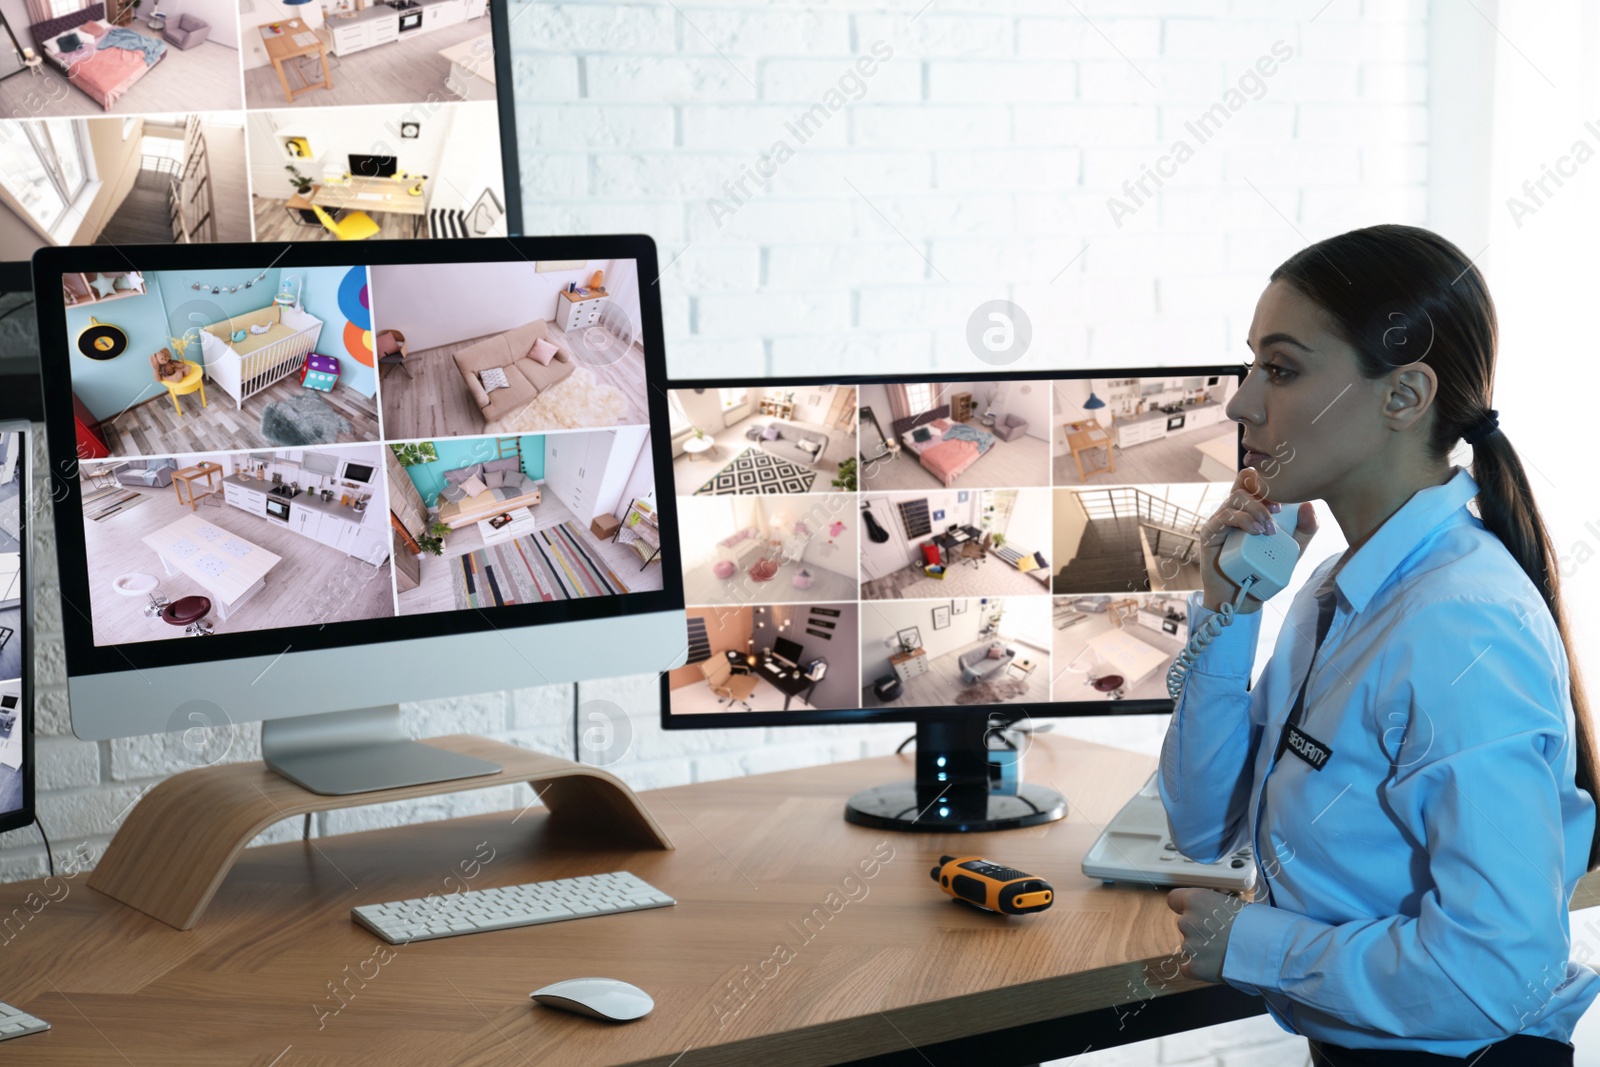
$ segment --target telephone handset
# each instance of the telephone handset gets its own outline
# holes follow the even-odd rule
[[[1291,577],[1299,555],[1299,546],[1293,535],[1297,520],[1299,504],[1284,504],[1274,519],[1275,532],[1271,534],[1250,534],[1238,529],[1230,529],[1218,557],[1218,566],[1240,589],[1232,605],[1224,603],[1220,612],[1212,617],[1202,629],[1191,634],[1189,643],[1170,668],[1167,680],[1169,695],[1176,704],[1182,690],[1184,677],[1199,655],[1232,620],[1234,611],[1247,594],[1263,601],[1285,588]]]

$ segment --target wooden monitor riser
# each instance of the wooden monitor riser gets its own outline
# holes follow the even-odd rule
[[[88,886],[180,930],[193,928],[242,850],[265,828],[296,815],[528,782],[555,823],[588,824],[596,833],[641,846],[673,850],[672,842],[626,784],[608,771],[473,735],[455,735],[423,741],[438,748],[496,762],[503,768],[496,774],[340,796],[315,794],[269,770],[262,761],[220,765],[183,772],[158,784],[136,804],[89,878]]]

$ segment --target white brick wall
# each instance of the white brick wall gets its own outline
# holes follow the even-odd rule
[[[513,3],[511,14],[527,232],[648,232],[659,242],[669,365],[675,375],[745,375],[975,369],[961,333],[969,310],[995,296],[1019,301],[1035,322],[1035,345],[1017,367],[1242,359],[1244,334],[1267,273],[1308,240],[1378,221],[1422,222],[1427,175],[1426,8],[1424,0],[1343,0],[1292,6],[1273,0],[941,0],[874,0]],[[888,752],[908,727],[661,732],[652,677],[478,695],[406,708],[416,736],[475,730],[543,751],[571,755],[573,707],[604,700],[625,711],[632,743],[612,767],[641,790]],[[98,851],[133,798],[185,764],[169,737],[83,743],[69,736],[48,513],[35,523],[41,593],[38,650],[39,805],[60,857],[82,843]],[[1077,1057],[1075,1065],[1304,1063],[1303,1046],[1264,1019]],[[1105,204],[1154,165],[1280,40],[1294,54],[1119,227]],[[322,834],[522,805],[532,796],[521,787],[335,813],[319,819]],[[1059,731],[1155,753],[1164,718],[1062,722]],[[42,875],[43,851],[31,829],[0,836],[0,881]],[[832,89],[853,98],[802,144],[785,127]],[[781,137],[794,151],[763,187],[750,183],[734,205],[723,186],[750,172]],[[259,727],[235,728],[229,759],[258,756]],[[894,50],[869,78],[854,73],[876,41]],[[287,840],[299,823],[277,825],[262,840]],[[707,202],[715,196],[734,209],[718,222]]]

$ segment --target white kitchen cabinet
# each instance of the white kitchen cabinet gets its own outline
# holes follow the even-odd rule
[[[475,19],[483,17],[487,13],[488,7],[488,0],[465,0],[465,16],[469,19]]]
[[[1125,449],[1131,446],[1166,437],[1165,421],[1161,419],[1148,419],[1142,421],[1125,424],[1118,428],[1118,446]]]
[[[332,30],[333,53],[339,56],[344,56],[373,46],[371,28],[367,22],[330,20],[329,24]]]
[[[346,550],[349,555],[375,565],[380,564],[387,557],[389,550],[389,532],[387,528],[372,527],[364,524],[356,529]]]
[[[582,525],[587,526],[597,514],[614,513],[623,502],[620,497],[648,431],[643,425],[606,430],[546,435],[545,482],[550,491],[568,507]]]
[[[400,36],[398,15],[396,17],[376,20],[368,24],[370,28],[370,45],[375,46],[381,44],[398,41]]]
[[[290,529],[294,532],[313,539],[319,539],[319,530],[321,518],[319,513],[307,507],[290,505]]]

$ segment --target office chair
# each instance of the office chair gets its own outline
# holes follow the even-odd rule
[[[325,228],[340,240],[364,240],[372,237],[379,232],[381,226],[363,211],[349,211],[336,222],[320,205],[312,204],[311,209]]]
[[[743,704],[747,711],[752,710],[747,699],[758,685],[758,679],[748,674],[734,674],[725,656],[717,656],[700,663],[700,667],[712,691],[719,699],[719,704],[725,702],[731,707],[735,702]]]

